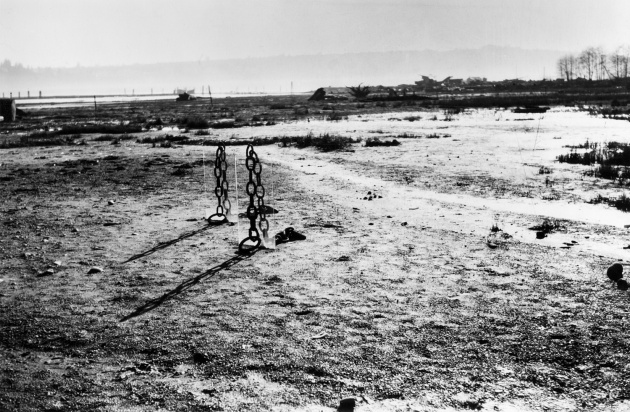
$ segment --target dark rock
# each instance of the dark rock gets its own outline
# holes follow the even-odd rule
[[[339,407],[337,409],[338,412],[353,412],[356,405],[356,398],[352,397],[348,397],[341,400],[340,401]]]
[[[38,274],[39,277],[50,276],[51,276],[55,273],[54,270],[49,268],[49,269]]]
[[[92,274],[99,273],[103,271],[103,268],[94,266],[95,267],[91,267],[88,271],[88,274]]]
[[[540,231],[536,232],[536,237],[537,239],[541,239],[545,238],[547,234],[543,231]]]
[[[607,270],[607,275],[611,280],[616,281],[620,280],[623,276],[623,266],[619,263],[614,263],[614,264],[610,266]]]
[[[621,290],[626,291],[629,289],[629,285],[627,281],[623,279],[619,279],[617,282],[617,288]]]
[[[200,352],[195,352],[193,355],[193,361],[196,363],[207,363],[211,360],[210,359],[207,354]]]

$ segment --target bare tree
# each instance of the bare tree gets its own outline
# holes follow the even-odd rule
[[[576,72],[578,68],[578,61],[574,55],[565,55],[559,59],[557,65],[559,73],[561,77],[565,78],[566,81],[572,81],[576,76]]]
[[[626,79],[630,76],[630,70],[629,66],[630,58],[630,45],[625,45],[620,47],[620,53],[622,57],[621,66],[621,72],[620,72],[623,78]]]
[[[593,78],[596,73],[599,61],[598,60],[599,56],[598,52],[594,47],[590,47],[585,50],[579,55],[578,59],[580,70],[585,77],[589,80],[593,80]]]
[[[568,63],[569,57],[567,56],[563,56],[558,60],[557,64],[558,72],[561,77],[565,78],[566,82],[571,80],[570,74],[568,68]]]
[[[599,80],[603,80],[608,73],[607,61],[607,57],[605,53],[601,47],[593,48],[596,61],[595,71],[596,79]]]
[[[609,57],[609,61],[611,68],[611,73],[613,77],[618,79],[620,78],[624,78],[624,60],[623,49],[620,45]]]

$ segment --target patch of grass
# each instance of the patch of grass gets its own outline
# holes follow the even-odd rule
[[[616,166],[630,166],[630,143],[610,142],[604,145],[600,145],[586,141],[584,144],[576,147],[586,147],[590,149],[589,151],[582,153],[577,152],[573,150],[569,153],[565,155],[558,155],[557,160],[562,163],[589,165],[599,164],[598,168],[590,174],[607,179],[617,179],[619,170]]]
[[[338,112],[333,112],[328,116],[327,120],[332,121],[348,120],[348,117],[342,113]]]
[[[421,138],[423,136],[419,135],[417,135],[410,133],[405,133],[407,132],[400,134],[399,133],[396,137],[396,138],[411,139]]]
[[[375,138],[368,138],[365,142],[365,147],[372,147],[387,146],[385,147],[393,146],[397,146],[401,144],[400,142],[395,139],[391,141],[379,140],[381,139]]]
[[[136,141],[137,143],[146,144],[155,144],[165,142],[182,142],[190,139],[186,136],[180,135],[176,136],[168,134],[165,135],[157,136],[153,137],[149,137],[141,138]]]
[[[563,229],[564,227],[560,221],[556,219],[551,219],[545,218],[541,224],[529,228],[530,230],[534,230],[542,232],[546,234],[550,233],[557,230]]]
[[[574,149],[597,149],[598,143],[594,142],[591,143],[588,139],[583,144],[573,145],[567,145],[563,147]]]
[[[59,130],[53,133],[60,135],[69,135],[81,133],[88,134],[98,133],[109,134],[120,134],[141,132],[143,128],[139,125],[115,125],[100,124],[96,125],[68,125],[64,126]]]
[[[82,137],[80,134],[76,134],[68,136],[59,136],[52,132],[37,132],[22,136],[18,138],[5,138],[1,144],[0,142],[0,148],[6,149],[13,148],[28,147],[59,146],[79,144],[81,143],[76,141]]]
[[[402,119],[410,122],[412,122],[423,119],[422,118],[422,117],[418,115],[414,116],[407,116]],[[437,121],[437,118],[436,119]]]
[[[188,129],[206,129],[210,127],[210,125],[208,121],[207,120],[200,117],[193,117],[189,118],[185,118],[181,119],[179,123],[184,125]]]
[[[630,197],[624,193],[617,197],[606,197],[599,194],[594,198],[589,201],[589,203],[594,204],[599,204],[603,203],[621,210],[626,212],[630,211]]]

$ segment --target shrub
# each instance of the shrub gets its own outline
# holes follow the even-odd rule
[[[365,143],[365,147],[374,147],[385,146],[387,147],[392,146],[396,146],[400,145],[400,142],[394,139],[395,140],[389,141],[383,141],[377,138],[368,138]]]
[[[353,96],[356,99],[363,99],[367,97],[371,91],[370,87],[368,86],[361,86],[361,84],[357,85],[359,86],[353,87],[347,87],[349,94]]]
[[[135,142],[139,143],[144,144],[148,143],[153,144],[159,143],[167,141],[170,142],[182,142],[188,140],[188,136],[181,136],[183,135],[176,136],[168,134],[160,136],[140,138]]]
[[[185,118],[183,124],[185,124],[185,127],[189,129],[206,129],[210,127],[210,125],[208,121],[202,118],[198,117],[194,117],[190,118]]]
[[[141,125],[111,125],[102,124],[98,125],[67,125],[62,127],[62,129],[53,133],[60,135],[70,135],[80,133],[90,134],[94,133],[115,134],[135,133],[143,131]]]
[[[422,118],[421,116],[407,116],[402,119],[404,120],[412,122],[419,120],[423,119]]]

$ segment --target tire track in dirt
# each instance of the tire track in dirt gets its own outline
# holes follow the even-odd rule
[[[569,203],[561,201],[539,201],[535,199],[495,199],[481,198],[465,194],[447,194],[399,184],[372,177],[362,176],[338,163],[327,161],[324,154],[315,156],[305,150],[270,148],[268,153],[274,161],[287,168],[297,171],[302,184],[321,195],[332,195],[333,201],[348,209],[358,208],[364,213],[384,217],[389,215],[400,221],[416,226],[442,229],[482,237],[487,237],[493,224],[498,223],[500,227],[520,242],[555,247],[571,248],[576,251],[590,253],[614,259],[627,259],[628,253],[621,247],[627,245],[621,237],[624,231],[624,223],[630,220],[621,211],[603,208],[599,205]],[[540,224],[544,218],[570,221],[567,233],[555,232],[544,239],[536,239],[535,232],[528,228]],[[374,190],[383,195],[382,199],[371,201],[362,200],[368,191]],[[296,162],[297,157],[305,160]]]

